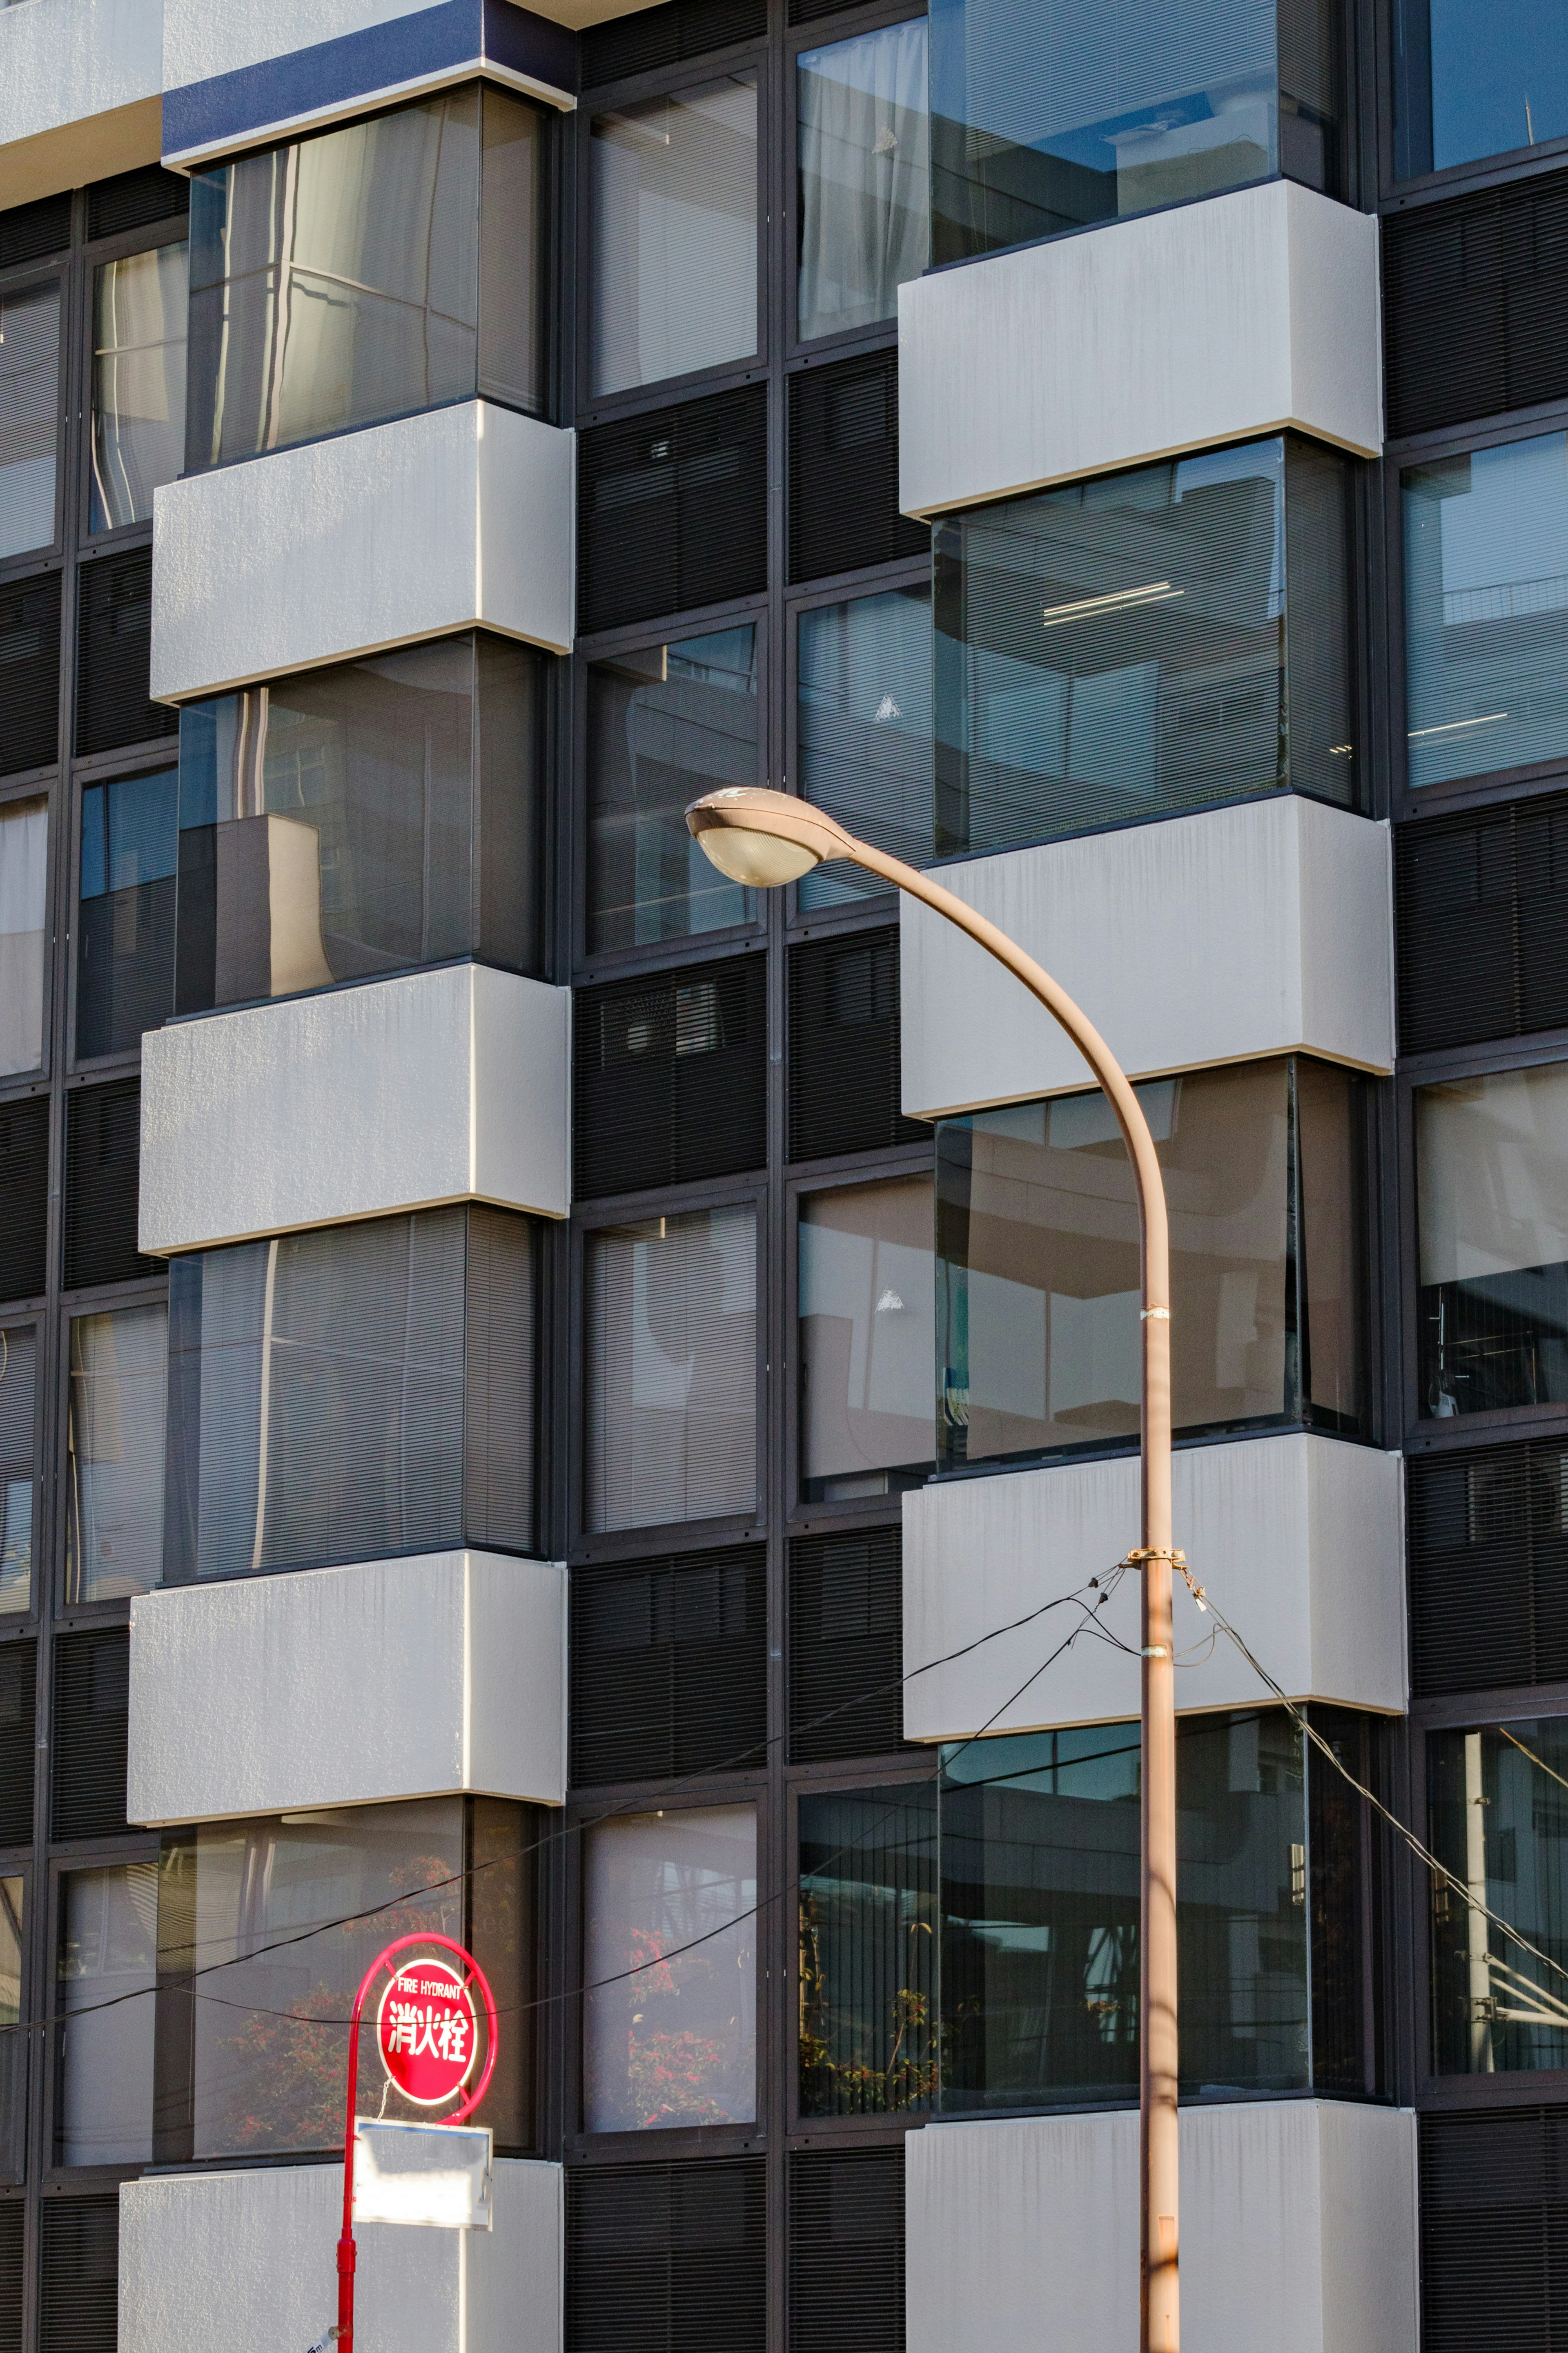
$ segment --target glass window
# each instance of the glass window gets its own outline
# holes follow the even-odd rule
[[[757,1839],[754,1810],[745,1805],[665,1811],[601,1822],[584,1831],[584,2123],[589,2131],[626,2131],[753,2121],[756,2116],[756,1961]]]
[[[28,2034],[22,2031],[25,1955],[25,1878],[17,1874],[0,1877],[0,2178],[20,2182],[25,2177]]]
[[[756,630],[749,624],[597,660],[588,669],[588,932],[590,951],[646,945],[752,921],[755,896],[718,873],[687,831],[683,812],[693,798],[724,785],[755,784],[762,779]]]
[[[936,2000],[940,1923],[937,1913],[936,1788],[930,1782],[801,1797],[799,1811],[799,2106],[802,2116],[894,2113],[930,2108],[938,2083]]]
[[[798,336],[803,341],[896,317],[898,287],[921,274],[928,260],[930,221],[926,25],[919,18],[804,53],[797,59],[798,227]]]
[[[0,1328],[0,1613],[26,1612],[30,1608],[37,1466],[37,1337],[31,1327]]]
[[[57,450],[59,427],[59,287],[55,281],[0,298],[0,558],[54,544],[57,536],[56,510]]]
[[[758,332],[757,78],[748,71],[595,116],[591,130],[593,293],[590,319],[590,390],[595,397],[749,357],[756,352]]]
[[[183,240],[101,265],[95,272],[90,530],[97,533],[152,517],[153,489],[177,479],[183,469],[185,441],[187,245]]]
[[[805,1194],[800,1202],[798,1244],[801,1487],[805,1500],[826,1501],[891,1493],[922,1483],[931,1467],[930,1338],[934,1314],[931,1181],[921,1176]]]
[[[40,798],[0,804],[0,1076],[38,1069],[43,1060],[43,1020],[47,928],[47,802]]]
[[[1296,1057],[1196,1072],[1138,1088],[1165,1177],[1172,1214],[1173,1414],[1181,1431],[1236,1430],[1298,1422],[1354,1435],[1363,1429],[1364,1313],[1361,1295],[1361,1083],[1342,1069]],[[1098,1092],[939,1123],[937,1150],[939,1440],[944,1467],[1136,1439],[1141,1398],[1138,1228],[1131,1166],[1108,1103]]]
[[[496,89],[475,84],[193,175],[190,233],[190,358],[186,467],[190,470],[486,393],[538,414],[544,409],[545,162],[547,113]]]
[[[182,1013],[360,979],[469,954],[515,970],[537,972],[542,965],[542,752],[545,657],[481,632],[341,664],[187,707],[181,712],[176,1004]]]
[[[153,776],[88,786],[83,790],[77,948],[76,1051],[80,1060],[133,1047],[145,1030],[160,1026],[173,1009],[178,829],[178,770],[167,769]]]
[[[1568,434],[1559,432],[1451,457],[1403,474],[1408,781],[1412,789],[1564,756],[1568,743]]]
[[[1394,12],[1394,93],[1396,173],[1401,179],[1517,151],[1568,136],[1568,26],[1560,12],[1535,0],[1398,0]]]
[[[748,1205],[657,1217],[590,1233],[586,1244],[584,1324],[586,1359],[586,1517],[589,1529],[602,1531],[750,1513],[756,1504],[756,1216]]]
[[[1415,1097],[1419,1249],[1422,1410],[1437,1418],[1568,1399],[1568,1063],[1461,1079],[1417,1090]]]
[[[931,726],[932,657],[931,592],[924,582],[805,611],[798,616],[797,764],[800,792],[874,845],[919,866],[934,855]],[[842,903],[886,890],[877,879],[839,860],[814,868],[796,886],[802,910]]]
[[[535,1812],[495,1799],[448,1798],[209,1823],[166,1838],[159,1871],[157,2154],[163,2163],[342,2148],[348,2018],[356,1989],[378,1952],[400,1936],[435,1933],[466,1944],[487,1973],[501,2020],[496,2075],[473,2121],[493,2129],[498,2147],[528,2147],[533,2137],[531,2008],[535,1994]],[[359,2105],[363,2112],[407,2121],[429,2116],[388,2086],[369,2033],[361,2039]],[[199,1999],[188,1987],[193,1963],[205,1971]]]
[[[1505,1917],[1531,1943],[1556,1958],[1568,1950],[1568,1881],[1563,1873],[1568,1812],[1568,1717],[1544,1717],[1429,1734],[1427,1750],[1432,1850],[1458,1884],[1433,1880],[1433,1995],[1436,2073],[1455,2073],[1568,2069],[1568,1987],[1519,1943],[1489,1922],[1467,1897]]]
[[[1346,528],[1348,460],[1290,437],[1203,453],[978,510],[939,524],[935,535],[935,709],[938,854],[964,854],[1295,788],[1350,807],[1357,795],[1351,718]]]
[[[151,1589],[162,1582],[163,1556],[165,1406],[167,1391],[167,1310],[161,1302],[74,1317],[70,1324],[66,1590],[67,1605],[118,1599]]]
[[[451,1207],[196,1253],[174,1261],[171,1287],[168,1578],[178,1581],[479,1544],[524,1553],[533,1546],[535,1349],[535,1229],[529,1219],[480,1206]]]
[[[66,1873],[60,1883],[58,2010],[63,2021],[58,2031],[56,2158],[64,2166],[145,2163],[153,2156],[158,1865],[149,1861]]]

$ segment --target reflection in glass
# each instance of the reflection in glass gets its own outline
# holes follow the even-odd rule
[[[1568,1718],[1548,1717],[1428,1734],[1427,1749],[1432,1850],[1454,1878],[1432,1883],[1434,2038],[1437,2073],[1477,2073],[1568,2068],[1568,1989],[1563,1979],[1473,1907],[1481,1905],[1506,1919],[1551,1958],[1568,1961],[1568,1878],[1563,1870],[1568,1821]]]
[[[925,22],[918,18],[801,54],[797,59],[798,224],[798,337],[803,341],[897,316],[897,290],[926,269],[929,243],[929,142]]]
[[[1568,136],[1568,26],[1560,10],[1533,0],[1396,0],[1394,51],[1396,176],[1403,179],[1529,148]]]
[[[750,356],[757,350],[757,81],[752,71],[642,101],[593,119],[591,153],[593,294],[590,319],[590,390],[595,397]]]
[[[66,1588],[68,1606],[121,1598],[152,1589],[163,1580],[165,1419],[168,1311],[161,1302],[75,1317],[70,1324]]]
[[[799,1805],[800,2112],[804,2116],[893,2113],[929,2108],[937,2088],[936,1993],[938,1948],[935,1784],[928,1782],[802,1797]]]
[[[592,2132],[639,2130],[754,2120],[756,2114],[756,1818],[752,1807],[733,1806],[675,1810],[603,1821],[584,1833],[585,1920],[584,2057],[585,2127]]]
[[[1568,1064],[1557,1063],[1463,1079],[1416,1090],[1415,1100],[1419,1241],[1422,1411],[1436,1418],[1568,1399]]]
[[[984,508],[939,524],[935,538],[935,698],[937,852],[963,854],[1291,789],[1352,807],[1358,796],[1350,709],[1346,459],[1288,436],[1177,459]]]
[[[25,2179],[28,2035],[20,2031],[23,2018],[25,1883],[21,1875],[0,1876],[0,2179],[20,2181]]]
[[[1229,1066],[1139,1086],[1167,1185],[1172,1225],[1173,1413],[1178,1430],[1239,1429],[1289,1420],[1354,1435],[1362,1427],[1364,1345],[1360,1272],[1361,1139],[1358,1082],[1341,1068],[1297,1058]],[[945,1467],[1136,1438],[1141,1398],[1138,1229],[1131,1165],[1108,1105],[1099,1092],[941,1122],[937,1145],[939,1440]]]
[[[57,2162],[66,2166],[145,2163],[153,2155],[153,2133],[158,1865],[142,1862],[67,1873],[61,1883],[58,2009],[64,2021],[58,2034]]]
[[[930,1177],[921,1176],[809,1193],[801,1199],[798,1236],[801,1485],[804,1499],[814,1501],[889,1493],[922,1483],[931,1467],[930,1343],[934,1310],[932,1263],[932,1194]]]
[[[541,750],[544,657],[479,631],[317,670],[186,707],[180,716],[177,1009],[183,1013],[361,979],[468,954],[517,971],[541,967]]]
[[[153,489],[175,480],[183,470],[185,438],[187,246],[183,240],[103,264],[95,272],[91,479],[89,530],[96,533],[152,517]]]
[[[133,1047],[145,1030],[161,1026],[174,1008],[175,884],[178,840],[178,770],[171,769],[148,776],[88,786],[83,790],[77,950],[77,1054],[79,1060]]]
[[[1568,748],[1568,434],[1558,432],[1459,455],[1407,470],[1402,478],[1405,551],[1408,782],[1413,788],[1561,757]]]
[[[42,1061],[47,854],[47,802],[41,797],[0,805],[0,1077],[38,1068]]]
[[[929,863],[933,855],[931,591],[922,584],[805,611],[798,616],[797,757],[800,792],[868,841],[918,866]],[[840,903],[886,890],[875,878],[839,860],[815,868],[796,885],[802,910]]]
[[[59,429],[59,287],[51,283],[0,298],[0,558],[51,545],[56,538],[57,446]]]
[[[586,1507],[588,1528],[597,1531],[750,1513],[756,1504],[756,1218],[748,1205],[655,1218],[589,1234],[585,1255],[584,1328],[586,1355]]]
[[[25,1612],[30,1608],[37,1464],[36,1369],[37,1342],[35,1331],[27,1327],[0,1328],[0,1613]]]
[[[688,834],[683,811],[699,795],[726,785],[756,784],[761,773],[755,628],[749,624],[595,661],[588,670],[588,924],[590,951],[648,944],[751,921],[754,895],[720,874]]]

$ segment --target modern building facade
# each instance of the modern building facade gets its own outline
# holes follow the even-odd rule
[[[1121,1145],[1063,1038],[959,936],[840,867],[754,895],[703,862],[681,811],[716,784],[782,786],[942,877],[1058,974],[1142,1089],[1173,1210],[1177,1543],[1272,1680],[1179,1602],[1184,2300],[1190,2341],[1218,2353],[1547,2353],[1560,2343],[1568,2206],[1568,37],[1549,13],[1468,0],[864,0],[18,1],[0,36],[0,2353],[302,2353],[331,2322],[348,2002],[393,1936],[445,1933],[473,1947],[500,2005],[491,2232],[364,2230],[359,2279],[365,2353],[1080,2353],[1135,2328],[1138,1841],[1137,1221]]]

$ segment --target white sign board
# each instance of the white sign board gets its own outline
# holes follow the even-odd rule
[[[492,2137],[489,2129],[357,2118],[355,2124],[353,2221],[488,2231],[492,2228],[491,2175]]]

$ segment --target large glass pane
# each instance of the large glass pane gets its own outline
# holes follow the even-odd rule
[[[1559,10],[1538,0],[1396,0],[1394,14],[1394,92],[1396,173],[1404,178],[1517,151],[1568,136],[1568,26]]]
[[[153,489],[175,480],[183,469],[185,441],[187,245],[182,241],[101,265],[95,273],[90,530],[96,533],[152,517]]]
[[[930,247],[926,24],[919,18],[799,55],[797,62],[798,261],[798,336],[803,341],[897,316],[898,286],[922,274]]]
[[[1568,1717],[1545,1717],[1432,1733],[1427,1744],[1432,1849],[1456,1883],[1434,1879],[1432,1954],[1435,2059],[1439,2073],[1473,2073],[1568,2068],[1568,1986],[1562,1978],[1483,1915],[1481,1905],[1507,1920],[1551,1960],[1568,1966]]]
[[[37,1467],[37,1337],[30,1327],[0,1328],[0,1613],[26,1612],[30,1608]]]
[[[59,288],[56,282],[0,298],[0,558],[52,544],[56,538],[56,484],[59,412]]]
[[[747,71],[595,117],[591,138],[593,278],[590,320],[590,391],[595,397],[747,357],[758,349],[757,81]]]
[[[25,1881],[20,1874],[0,1877],[0,2178],[21,2182],[26,2174],[26,2098],[29,2047],[33,2040],[23,2026],[25,1894]]]
[[[160,1026],[174,1009],[175,882],[178,846],[179,771],[171,769],[148,776],[89,786],[83,790],[77,941],[77,1056],[85,1059],[133,1047],[145,1030]]]
[[[61,1882],[58,2008],[63,2021],[58,2031],[57,2163],[68,2166],[145,2163],[153,2154],[158,1866],[150,1861],[68,1873]]]
[[[805,2116],[895,2113],[931,2106],[937,2087],[936,1978],[940,1926],[936,1910],[936,1789],[930,1782],[801,1797],[799,1813],[800,2114]]]
[[[805,611],[798,617],[797,764],[800,792],[871,843],[919,866],[929,863],[933,854],[931,591],[922,584]],[[813,869],[797,885],[798,902],[803,910],[837,904],[886,890],[876,879],[839,860]]]
[[[1439,1418],[1538,1403],[1568,1401],[1568,1063],[1467,1078],[1417,1090],[1415,1098],[1420,1276],[1421,1407],[1424,1413]]]
[[[834,1500],[890,1493],[922,1483],[931,1466],[930,1341],[934,1308],[932,1269],[932,1190],[930,1177],[917,1176],[807,1194],[800,1203],[798,1242],[801,1488],[807,1500]]]
[[[1409,469],[1402,477],[1405,580],[1407,778],[1413,788],[1561,757],[1568,748],[1568,434],[1555,432]]]
[[[607,1530],[749,1513],[756,1504],[756,1219],[749,1205],[654,1218],[590,1234],[585,1255],[584,1328],[586,1357],[586,1514],[590,1529]]]
[[[625,2131],[752,2121],[756,2115],[756,1819],[752,1807],[733,1806],[676,1810],[603,1821],[584,1832],[584,2123],[589,2131]]]
[[[0,804],[0,1076],[36,1070],[42,1062],[47,856],[47,802],[40,798]]]
[[[75,1317],[70,1324],[66,1588],[68,1605],[112,1599],[151,1589],[163,1579],[165,1418],[168,1312],[161,1302]]]

